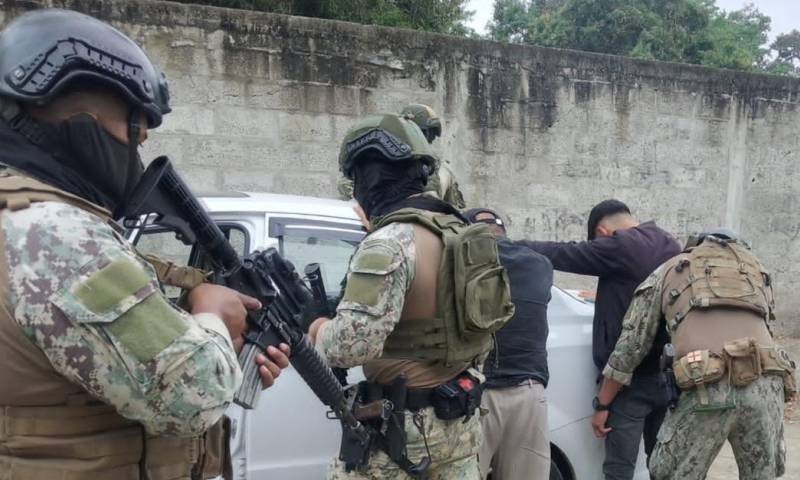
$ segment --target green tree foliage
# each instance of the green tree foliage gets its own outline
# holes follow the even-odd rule
[[[467,0],[178,0],[187,3],[198,3],[233,8],[248,9],[288,14],[348,21],[358,23],[407,28],[460,35],[475,34],[465,25],[473,13],[466,10]]]
[[[490,36],[497,40],[631,56],[639,58],[700,64],[744,70],[753,70],[763,67],[768,51],[765,47],[771,19],[749,4],[740,10],[729,12],[722,11],[716,7],[715,0],[495,0],[494,16],[489,26]],[[796,38],[800,44],[800,33]]]
[[[759,67],[769,50],[763,47],[767,42],[771,19],[757,10],[751,3],[740,10],[729,12],[716,12],[709,25],[708,35],[712,48],[702,53],[702,64],[719,67],[743,70],[754,70]]]
[[[774,58],[767,61],[764,68],[770,73],[781,75],[785,75],[800,76],[800,31],[795,29],[788,33],[784,34],[778,35],[776,39],[770,46],[771,51],[774,54]]]

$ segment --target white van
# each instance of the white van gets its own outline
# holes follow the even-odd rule
[[[364,234],[350,202],[297,196],[253,193],[234,193],[221,196],[208,195],[202,198],[211,215],[241,254],[271,246],[278,248],[301,271],[306,264],[316,262],[322,265],[325,282],[329,293],[336,293],[354,249]],[[323,480],[329,460],[338,454],[340,429],[338,421],[326,419],[326,409],[294,371],[290,367],[280,377],[274,386],[263,393],[257,409],[248,411],[233,405],[228,412],[233,422],[231,446],[235,480]],[[603,442],[594,438],[590,425],[592,413],[591,400],[596,393],[596,372],[591,355],[591,341],[593,306],[554,286],[548,312],[550,332],[547,345],[550,382],[547,389],[552,459],[550,479],[589,480],[602,478]],[[173,233],[157,228],[148,228],[136,239],[139,250],[167,257],[179,263],[188,264],[193,258],[192,249],[176,240]],[[351,369],[348,378],[352,383],[363,379],[360,369]],[[641,454],[636,478],[648,479]]]

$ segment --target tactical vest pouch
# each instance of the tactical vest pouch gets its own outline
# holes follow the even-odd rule
[[[431,402],[437,418],[444,420],[455,420],[463,417],[470,418],[481,405],[482,391],[481,384],[483,375],[478,372],[473,372],[468,370],[452,380],[435,388],[433,394]]]
[[[463,336],[490,334],[496,332],[507,322],[509,309],[513,311],[513,306],[509,306],[510,288],[505,269],[499,265],[496,241],[491,237],[483,236],[481,231],[467,228],[463,233],[462,241],[453,243],[456,306],[460,330]]]
[[[796,364],[788,355],[786,351],[777,347],[760,347],[759,350],[762,372],[766,375],[778,375],[783,377],[784,385],[784,393],[785,401],[791,400],[797,392],[796,377],[795,378],[796,368]]]
[[[485,224],[466,225],[461,218],[454,215],[435,215],[418,209],[401,209],[375,221],[375,227],[380,228],[394,222],[416,223],[428,229],[440,238],[444,246],[438,279],[436,318],[422,321],[401,321],[388,338],[384,348],[384,358],[407,358],[444,361],[446,365],[472,361],[491,350],[493,344],[492,334],[501,328],[514,315],[514,306],[511,300],[508,277],[499,260],[496,240]]]
[[[748,385],[761,376],[761,363],[757,345],[754,339],[750,338],[744,338],[727,343],[723,346],[723,350],[728,366],[732,385],[739,387],[743,387]]]
[[[708,350],[698,350],[689,353],[681,358],[673,364],[674,375],[679,388],[683,390],[689,390],[701,385],[705,385],[717,382],[722,379],[726,371],[724,358]]]
[[[691,310],[723,307],[752,311],[767,320],[773,307],[771,280],[769,275],[747,247],[735,242],[710,238],[700,245],[685,251],[690,254],[690,258],[676,265],[675,270],[679,273],[688,268],[688,275],[681,281],[666,285],[669,297],[664,307],[664,313],[670,330],[674,330],[683,320]]]

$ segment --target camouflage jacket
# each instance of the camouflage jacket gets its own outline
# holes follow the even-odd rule
[[[342,301],[338,304],[336,317],[321,330],[317,342],[317,348],[332,366],[347,368],[362,365],[368,361],[380,357],[383,352],[384,343],[399,321],[402,313],[406,294],[413,284],[416,268],[415,234],[413,223],[393,223],[372,233],[362,241],[350,262],[347,284]]]
[[[623,321],[621,334],[603,372],[604,376],[626,385],[630,384],[635,369],[643,360],[651,348],[656,337],[662,316],[661,291],[669,261],[659,267],[644,280],[635,291],[634,296]]]
[[[70,205],[54,202],[41,202],[21,210],[3,212],[1,223],[5,238],[10,291],[8,304],[23,332],[46,356],[56,371],[94,396],[113,406],[123,416],[141,423],[150,434],[194,435],[204,431],[218,420],[229,404],[241,380],[241,373],[227,329],[219,318],[212,314],[191,315],[172,306],[160,289],[153,268],[135,253],[130,245],[99,217]]]

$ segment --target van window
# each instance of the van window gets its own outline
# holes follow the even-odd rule
[[[334,295],[340,291],[340,284],[347,272],[349,260],[355,250],[355,244],[344,240],[335,240],[319,238],[312,235],[303,236],[285,235],[281,242],[281,250],[283,255],[294,263],[299,272],[309,263],[320,263],[327,293]]]
[[[159,227],[147,227],[133,240],[137,250],[143,254],[152,254],[181,266],[190,265],[209,270],[211,266],[207,260],[198,258],[197,251],[193,245],[186,245],[177,238],[174,231]],[[249,237],[246,230],[239,225],[231,224],[218,224],[221,230],[237,253],[242,256],[248,252]],[[165,285],[164,289],[167,296],[174,299],[180,297],[180,288]]]
[[[306,220],[272,218],[270,222],[270,236],[278,239],[280,252],[295,265],[298,272],[302,272],[308,263],[320,263],[327,293],[330,297],[338,295],[341,289],[340,284],[347,272],[351,256],[364,234],[356,225],[332,222],[318,222]]]

